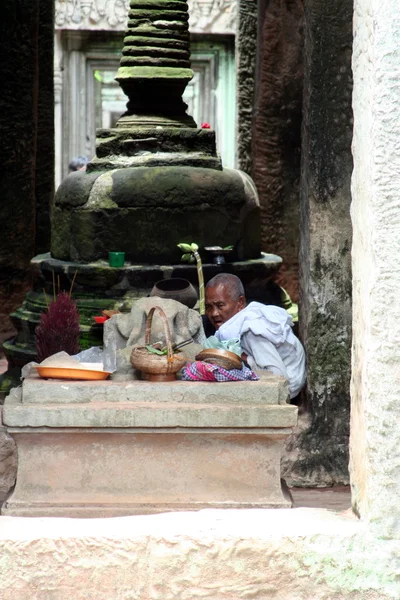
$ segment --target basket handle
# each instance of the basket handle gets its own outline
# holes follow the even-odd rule
[[[145,340],[145,344],[148,345],[150,344],[150,339],[152,322],[154,313],[157,310],[163,323],[164,329],[164,333],[166,338],[167,350],[167,359],[169,363],[173,362],[173,352],[171,339],[171,335],[166,315],[162,308],[159,306],[155,306],[150,309],[146,321]]]

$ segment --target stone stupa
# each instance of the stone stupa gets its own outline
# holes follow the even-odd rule
[[[19,332],[16,339],[5,344],[5,352],[11,367],[19,368],[35,356],[34,329],[47,305],[43,289],[51,297],[55,281],[63,289],[69,290],[73,280],[73,295],[77,301],[81,322],[81,346],[88,347],[102,343],[102,327],[93,322],[92,317],[108,307],[127,311],[135,299],[148,295],[156,281],[174,276],[183,277],[197,284],[196,267],[180,264],[181,253],[176,244],[196,242],[203,257],[205,281],[221,270],[220,266],[207,263],[206,246],[234,246],[233,261],[224,265],[224,270],[236,273],[243,279],[248,296],[261,300],[265,285],[282,262],[276,255],[261,255],[259,205],[255,184],[245,173],[223,167],[217,151],[214,130],[197,127],[192,117],[187,114],[182,95],[193,74],[190,65],[190,42],[187,0],[131,0],[128,24],[117,80],[129,99],[126,112],[112,129],[97,130],[96,154],[85,172],[74,172],[60,184],[53,208],[51,254],[36,256],[32,261],[38,280],[21,307],[11,316]],[[123,268],[111,268],[108,263],[108,251],[125,251],[126,262]]]
[[[112,129],[97,130],[96,156],[89,164],[86,173],[78,172],[64,181],[57,192],[53,220],[51,253],[54,258],[82,263],[106,259],[109,250],[125,251],[128,262],[135,263],[166,264],[179,263],[180,253],[176,246],[178,242],[195,241],[201,247],[216,245],[224,246],[235,245],[237,259],[242,260],[260,257],[259,205],[254,185],[248,176],[236,170],[224,169],[216,149],[215,131],[198,128],[192,117],[186,114],[187,106],[181,97],[193,74],[190,65],[190,48],[187,4],[185,0],[131,0],[128,25],[120,66],[116,79],[129,99],[126,112]]]

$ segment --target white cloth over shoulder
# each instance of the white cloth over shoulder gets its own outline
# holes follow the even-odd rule
[[[286,378],[289,383],[290,398],[296,396],[304,385],[306,379],[305,354],[301,343],[292,331],[292,318],[284,309],[271,305],[266,305],[256,302],[251,302],[248,306],[220,326],[215,335],[221,341],[239,337],[243,351],[248,355],[251,368],[261,368],[269,370]]]

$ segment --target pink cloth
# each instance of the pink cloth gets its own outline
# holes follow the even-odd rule
[[[230,381],[243,381],[247,380],[252,381],[256,381],[260,379],[252,370],[244,366],[240,369],[227,370],[216,365],[200,361],[196,361],[186,365],[182,372],[182,380],[189,381],[215,381],[219,382]]]

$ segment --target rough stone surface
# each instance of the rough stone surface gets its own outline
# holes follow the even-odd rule
[[[91,520],[57,519],[1,518],[0,539],[0,591],[2,600],[109,600],[191,600],[202,597],[206,600],[242,600],[250,598],[266,600],[397,600],[400,596],[400,588],[395,563],[399,550],[398,544],[374,539],[359,521],[335,515],[327,510],[300,509],[290,510],[205,510],[194,513],[180,513]]]
[[[400,539],[399,497],[400,489],[400,454],[397,431],[400,415],[399,395],[400,323],[400,310],[397,298],[400,278],[399,254],[400,226],[399,200],[400,188],[399,158],[400,154],[400,75],[399,64],[400,32],[400,16],[397,2],[393,0],[377,3],[371,1],[359,2],[355,1],[353,69],[354,77],[353,109],[355,118],[353,149],[355,167],[352,182],[352,205],[351,210],[354,232],[352,255],[354,305],[352,374],[351,471],[353,502],[358,513],[371,521],[378,535]]]
[[[306,407],[310,414],[310,427],[298,436],[296,444],[299,448],[299,455],[292,468],[292,475],[297,474],[299,482],[311,473],[318,474],[314,485],[348,482],[349,395],[351,334],[351,278],[350,249],[351,245],[350,196],[352,120],[351,101],[352,84],[351,67],[352,29],[352,1],[326,3],[320,0],[311,0],[305,4],[305,86],[302,152],[303,157],[301,191],[301,250],[300,254],[301,274],[300,333],[305,346],[308,359],[308,382]]]
[[[275,252],[282,256],[284,267],[279,274],[278,283],[286,289],[296,302],[298,297],[299,205],[299,191],[303,78],[303,0],[273,0],[260,2],[258,8],[258,61],[254,105],[252,152],[253,160],[251,175],[257,187],[260,198],[262,249]]]

